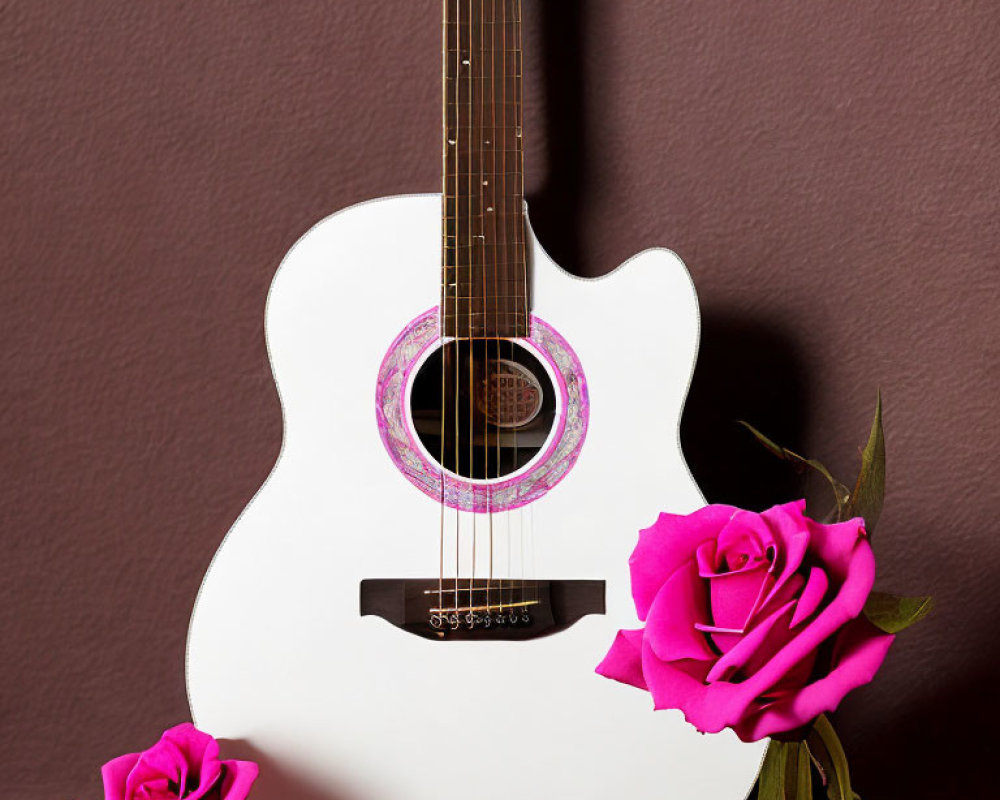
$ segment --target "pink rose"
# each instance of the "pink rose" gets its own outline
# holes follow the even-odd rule
[[[755,513],[723,505],[710,505],[685,517],[662,513],[653,526],[640,532],[639,542],[630,559],[633,598],[644,629],[620,631],[597,673],[652,692],[655,709],[680,709],[688,721],[704,732],[716,732],[730,726],[744,742],[795,730],[836,707],[848,691],[870,681],[881,664],[894,637],[879,630],[860,615],[874,581],[875,563],[862,518],[825,526],[804,516],[804,500]]]
[[[102,769],[106,800],[197,800],[204,797],[213,800],[244,800],[258,774],[257,764],[247,761],[219,761],[219,746],[214,738],[198,730],[190,723],[183,723],[165,731],[157,744],[143,752],[123,755],[106,763]]]

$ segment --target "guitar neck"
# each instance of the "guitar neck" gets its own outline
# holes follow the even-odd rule
[[[521,0],[444,0],[442,256],[441,318],[444,335],[459,338],[507,338],[529,336],[529,310],[526,232],[523,195]]]

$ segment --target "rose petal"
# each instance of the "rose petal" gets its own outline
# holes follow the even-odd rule
[[[776,542],[775,559],[772,570],[776,580],[768,595],[764,598],[759,608],[768,612],[775,606],[784,602],[772,603],[773,599],[791,577],[798,572],[811,543],[812,529],[807,526],[804,514],[805,500],[798,500],[793,502],[775,506],[763,512],[761,516],[768,526]]]
[[[223,768],[223,776],[220,800],[245,800],[252,786],[258,775],[258,765],[254,762],[234,760],[227,760],[222,762]]]
[[[768,568],[765,561],[754,569],[737,571],[714,576],[708,579],[713,624],[718,627],[739,630],[745,630],[753,613],[772,582],[768,573]]]
[[[782,677],[775,685],[771,687],[756,699],[758,703],[767,699],[776,698],[799,691],[810,681],[817,658],[818,651],[813,651]]]
[[[198,800],[206,795],[214,786],[222,773],[222,766],[218,759],[218,744],[213,737],[198,730],[190,723],[184,723],[165,731],[157,743],[141,754],[126,779],[124,786],[127,798],[134,797],[168,795],[172,793],[171,785],[176,787],[186,800]]]
[[[757,652],[762,649],[769,654],[777,652],[788,641],[788,626],[777,624],[784,619],[790,619],[794,604],[793,600],[756,625],[750,632],[745,635],[726,653],[716,661],[706,678],[707,682],[728,681],[734,673],[746,665]]]
[[[819,567],[812,567],[806,584],[799,597],[791,623],[792,628],[796,626],[813,614],[819,606],[829,587],[829,581],[824,571]]]
[[[733,507],[721,505],[708,505],[686,516],[662,513],[651,527],[641,530],[638,543],[629,560],[631,575],[632,592],[639,618],[644,621],[657,593],[668,578],[684,563],[691,560],[699,545],[706,541],[714,540],[716,535],[737,510]]]
[[[875,567],[870,546],[866,540],[858,540],[846,580],[838,593],[821,613],[765,664],[739,685],[741,691],[751,694],[749,699],[763,694],[780,681],[792,669],[820,646],[823,642],[860,613],[873,584]]]
[[[223,773],[223,768],[219,758],[219,746],[217,741],[209,735],[200,731],[190,723],[185,723],[168,730],[163,737],[175,743],[184,755],[188,775],[184,776],[190,793],[185,796],[185,800],[199,800],[215,787]],[[198,787],[190,790],[191,779],[187,776],[193,773]]]
[[[700,577],[707,577],[715,574],[718,567],[716,560],[716,545],[715,541],[705,541],[697,548],[696,555],[696,562],[698,567]]]
[[[129,774],[135,766],[140,757],[140,753],[131,753],[122,755],[105,763],[101,769],[105,796],[105,800],[126,800],[126,782]]]
[[[649,644],[644,641],[642,649],[642,670],[657,709],[680,709],[687,720],[702,732],[716,733],[741,717],[746,706],[753,697],[745,701],[741,698],[739,685],[727,683],[706,684],[705,679],[711,664],[705,661],[691,660],[668,662],[658,659]]]
[[[641,652],[643,633],[642,629],[636,630],[620,630],[607,654],[595,671],[601,675],[644,690],[648,689],[642,671]]]
[[[759,514],[743,510],[738,510],[718,535],[716,560],[719,565],[725,564],[729,571],[736,570],[753,561],[765,562],[774,545],[772,533]]]
[[[708,634],[712,643],[719,652],[723,654],[728,653],[743,638],[744,634],[743,630],[737,631],[709,626],[705,626],[695,625],[699,630]]]
[[[135,766],[128,776],[125,787],[127,796],[132,797],[139,794],[142,786],[151,790],[155,788],[159,791],[159,782],[170,782],[183,787],[186,776],[186,768],[183,755],[175,743],[161,738],[154,746],[143,752]]]
[[[742,741],[755,741],[774,734],[794,730],[810,722],[820,714],[833,711],[848,692],[871,681],[884,659],[895,636],[881,632],[864,619],[858,618],[849,623],[838,635],[833,661],[834,666],[829,674],[793,693],[788,694],[745,718],[734,729]]]
[[[867,534],[864,528],[864,520],[860,517],[834,524],[821,524],[805,517],[805,522],[811,532],[810,543],[810,552],[818,563],[823,564],[830,578],[839,583],[844,580],[852,567],[851,560],[856,546],[859,540],[867,540]]]
[[[795,501],[757,515],[728,507],[710,507],[684,518],[662,515],[652,527],[643,531],[630,563],[636,609],[647,624],[646,631],[622,631],[597,672],[651,691],[656,708],[677,708],[700,730],[712,733],[731,726],[745,739],[800,728],[810,720],[802,715],[817,705],[834,706],[847,690],[869,679],[884,657],[888,642],[860,643],[846,633],[862,623],[873,637],[886,637],[858,618],[874,580],[874,559],[861,520],[825,526],[803,517],[804,501]],[[809,684],[818,654],[835,656],[830,674]],[[715,659],[703,633],[708,633],[724,655]],[[699,589],[699,577],[712,585],[708,600]],[[738,674],[743,680],[726,680]]]
[[[771,615],[774,611],[792,601],[796,601],[806,582],[805,578],[799,573],[794,573],[784,578],[780,584],[772,578],[773,586],[767,593],[766,598],[761,601],[753,614],[748,627],[753,627],[761,619]]]
[[[794,501],[774,506],[762,512],[760,516],[768,528],[778,550],[787,552],[790,548],[794,538],[803,532],[810,533],[809,529],[805,523],[806,517],[804,512],[806,503],[804,499]]]
[[[714,682],[700,689],[678,678],[668,663],[660,661],[646,645],[643,649],[643,674],[658,706],[682,708],[688,720],[702,731],[713,732],[740,724],[755,701],[775,688],[782,688],[783,680],[814,654],[820,645],[859,613],[874,580],[874,560],[867,540],[859,540],[850,567],[850,574],[838,594],[824,610],[762,666],[754,671],[742,683]]]
[[[706,621],[708,616],[704,585],[698,574],[698,569],[694,561],[690,561],[677,569],[664,584],[649,609],[645,631],[645,639],[659,658],[664,660],[691,659],[714,659],[716,654],[707,643],[705,636],[695,629],[695,623]]]

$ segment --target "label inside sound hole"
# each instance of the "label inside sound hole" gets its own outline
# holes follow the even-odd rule
[[[542,408],[543,398],[543,390],[541,384],[531,370],[512,360],[504,359],[490,360],[484,393],[478,393],[477,403],[480,412],[484,414],[489,422],[501,428],[517,428],[528,424],[536,417]]]

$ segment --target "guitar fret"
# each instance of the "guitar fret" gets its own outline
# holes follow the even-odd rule
[[[500,148],[489,145],[484,145],[484,152],[489,153],[503,154],[507,153],[520,155],[522,151],[520,147],[512,148]],[[461,144],[461,140],[457,140],[451,137],[447,145],[449,149],[457,147]],[[468,148],[463,155],[468,155],[469,151]],[[455,141],[455,145],[451,143]]]
[[[444,167],[442,207],[442,245],[441,296],[446,330],[510,334],[526,330],[529,287],[527,277],[527,233],[523,191],[522,100],[522,58],[519,3],[482,5],[474,0],[446,0],[444,79],[445,120],[442,143]]]
[[[457,265],[449,262],[442,265],[442,277],[449,281],[476,279],[485,274],[489,274],[491,283],[495,282],[499,284],[506,282],[522,281],[522,269],[525,265],[524,259],[511,261],[507,260],[496,261],[490,260],[483,263],[461,263]],[[513,266],[513,270],[503,268]],[[468,272],[464,274],[460,270],[465,270]]]
[[[499,78],[495,75],[446,75],[444,80],[450,83],[468,83],[471,81],[477,81],[488,82],[494,84],[499,84],[511,79],[518,81],[522,79],[522,74],[519,72],[512,74],[504,74]]]
[[[517,282],[525,282],[520,276],[521,269],[525,266],[525,261],[504,261],[478,265],[465,264],[461,265],[445,264],[442,268],[443,272],[442,276],[449,285],[462,280],[468,281],[477,279],[486,274],[490,275],[487,279],[490,285]],[[514,267],[518,277],[503,277],[497,269],[499,267]],[[454,270],[468,270],[469,274],[465,275],[459,274],[454,274]]]
[[[446,287],[442,290],[442,294],[447,295],[450,300],[461,299],[474,300],[492,305],[504,304],[511,300],[511,304],[517,303],[523,299],[523,291],[525,286],[517,287],[518,291],[514,292],[502,292],[486,294],[477,291],[477,287],[463,286],[465,287]]]
[[[463,309],[456,311],[452,309],[445,309],[442,316],[446,321],[462,321],[467,322],[481,317],[485,322],[503,321],[507,322],[528,316],[529,312],[523,308],[519,310],[471,310]]]
[[[524,213],[523,209],[513,210],[509,211],[505,209],[494,206],[494,210],[492,212],[484,210],[480,210],[478,214],[480,221],[485,218],[483,214],[492,214],[500,216],[507,216],[524,217]],[[473,227],[469,224],[469,217],[443,216],[441,220],[452,222],[461,222],[466,224],[466,227]],[[455,198],[449,196],[450,200]],[[516,198],[520,198],[519,194]]]
[[[484,264],[456,264],[446,263],[442,265],[442,269],[447,270],[467,269],[468,270],[481,271],[488,266]],[[524,265],[524,260],[506,261],[508,260],[495,261],[491,260],[488,265],[490,269],[500,266],[511,266],[520,267]]]
[[[521,20],[519,19],[507,19],[495,20],[477,19],[471,24],[477,27],[487,26],[508,27],[514,29]],[[467,32],[470,21],[457,21],[449,20],[444,23],[450,28],[458,28],[464,32]]]

